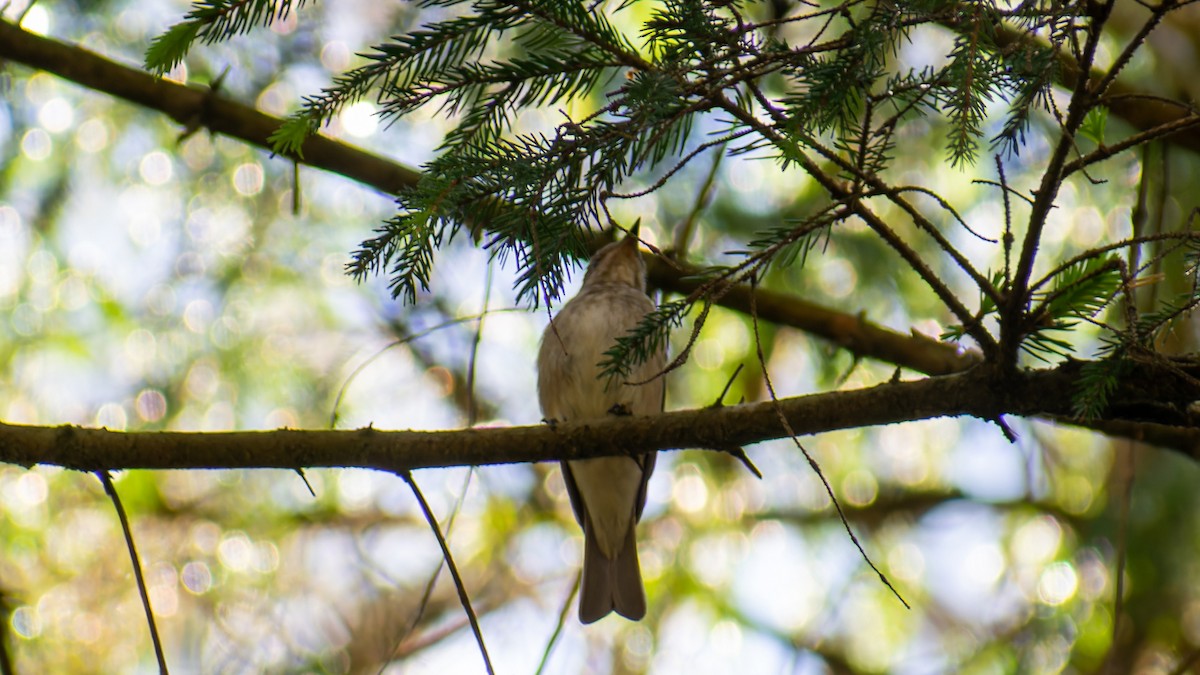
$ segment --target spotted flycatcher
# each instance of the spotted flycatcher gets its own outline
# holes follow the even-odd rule
[[[636,228],[621,241],[604,246],[591,259],[579,293],[561,308],[543,334],[538,359],[538,396],[543,415],[550,421],[597,419],[612,413],[644,415],[663,411],[664,383],[658,375],[665,366],[665,351],[657,352],[624,377],[601,376],[604,354],[656,307],[645,291],[646,268],[638,251]],[[630,620],[639,620],[645,615],[646,602],[636,550],[635,527],[645,505],[647,484],[655,463],[654,451],[630,456],[615,456],[562,462],[562,471],[575,516],[584,531],[585,546],[578,616],[587,625],[615,611]]]

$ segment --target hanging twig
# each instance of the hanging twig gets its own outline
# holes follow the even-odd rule
[[[135,578],[147,619],[151,637],[159,666],[159,670],[162,675],[167,675],[169,671],[165,659],[164,653],[151,606],[141,566],[127,515],[108,471],[102,470],[96,472],[117,513],[122,529],[130,557]]]
[[[1126,462],[1123,476],[1116,548],[1117,559],[1115,568],[1114,599],[1112,631],[1109,651],[1105,658],[1104,666],[1100,672],[1114,672],[1119,648],[1118,642],[1122,625],[1122,614],[1124,607],[1124,575],[1127,558],[1128,533],[1132,494],[1135,472],[1134,456],[1135,448],[1133,442],[1127,442],[1126,447]]]
[[[477,408],[475,394],[476,368],[479,348],[482,336],[484,321],[489,311],[494,265],[490,260],[486,269],[484,282],[485,288],[482,308],[475,326],[474,330],[466,380],[467,393],[468,397],[467,404],[467,427],[474,427],[477,422]]]
[[[338,410],[347,390],[357,376],[384,353],[391,349],[430,335],[451,326],[472,321],[481,321],[485,313],[448,320],[425,330],[394,341],[381,348],[353,370],[341,386],[335,399],[330,420],[330,429],[336,429],[338,420]],[[512,312],[525,312],[525,308],[513,307],[493,310],[489,313]]]
[[[411,488],[418,502],[426,520],[437,540],[442,552],[444,560],[452,575],[460,601],[468,618],[487,671],[491,675],[495,674],[482,634],[477,617],[465,588],[464,583],[435,516],[410,471],[397,473]]]
[[[559,614],[556,626],[545,648],[537,669],[535,675],[542,675],[548,662],[549,657],[561,634],[564,627],[575,597],[581,585],[582,573],[582,569],[576,573],[575,580]]]
[[[398,638],[389,658],[382,663],[377,675],[382,675],[390,661],[395,658],[401,648],[418,627],[424,615],[432,596],[435,586],[446,558],[442,557],[433,571],[425,587],[415,615],[407,630]],[[463,484],[462,489],[447,521],[445,529],[446,537],[452,531],[454,524],[464,502],[471,478],[474,474],[474,467],[470,467]]]
[[[776,411],[777,416],[791,440],[801,452],[822,483],[836,510],[843,526],[863,559],[878,576],[882,583],[893,593],[906,609],[912,609],[883,573],[873,562],[863,548],[850,526],[847,518],[831,486],[817,463],[799,441],[795,432],[779,404],[766,364],[759,334],[756,308],[752,293],[751,298],[751,318],[755,338],[756,354],[763,371],[764,380]],[[750,280],[752,291],[756,285],[757,279],[753,275]]]

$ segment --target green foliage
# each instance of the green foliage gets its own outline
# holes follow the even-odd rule
[[[1049,47],[1030,46],[1011,53],[1004,59],[1005,73],[1003,81],[1006,88],[1012,92],[1012,102],[1001,131],[992,141],[992,147],[1010,155],[1017,155],[1023,145],[1034,112],[1050,107],[1051,88],[1060,75],[1056,49]]]
[[[749,250],[742,253],[752,253],[758,258],[766,259],[771,266],[778,268],[790,267],[798,262],[801,267],[806,263],[809,255],[822,241],[827,243],[831,232],[828,214],[822,214],[826,217],[820,217],[795,225],[771,229],[758,238],[749,242]]]
[[[949,85],[942,91],[943,100],[951,126],[948,149],[952,165],[962,165],[973,161],[978,152],[983,123],[988,111],[988,104],[1000,94],[1002,64],[995,52],[994,38],[989,31],[995,19],[986,3],[971,3],[968,10],[967,29],[956,40],[950,63],[942,74]]]
[[[943,113],[949,125],[948,156],[956,165],[974,161],[992,101],[1010,99],[1009,119],[997,142],[1016,152],[1032,114],[1050,104],[1046,94],[1056,72],[1052,50],[1043,48],[998,49],[994,32],[1001,15],[990,3],[955,4],[925,0],[846,5],[787,19],[806,39],[788,39],[758,6],[735,3],[668,1],[643,11],[627,3],[604,12],[591,3],[542,0],[523,2],[446,0],[422,3],[439,11],[436,20],[373,47],[363,64],[336,77],[331,86],[310,97],[270,139],[278,152],[298,154],[305,140],[352,102],[377,95],[382,117],[391,121],[432,105],[455,121],[436,159],[423,167],[422,184],[398,196],[399,213],[358,249],[349,268],[354,275],[386,270],[395,296],[411,301],[426,286],[435,248],[487,212],[490,251],[519,265],[518,296],[534,305],[561,293],[564,266],[585,253],[585,233],[608,220],[603,203],[630,181],[648,181],[655,191],[706,146],[745,137],[731,153],[768,152],[785,168],[812,165],[815,156],[832,163],[834,174],[853,185],[865,185],[890,167],[901,121],[932,113]],[[184,23],[163,35],[152,50],[159,67],[181,58],[194,38],[217,40],[286,12],[290,3],[256,3],[235,7],[225,3],[197,5]],[[916,26],[949,26],[958,33],[943,68],[895,69],[897,54]],[[557,127],[515,136],[511,130],[515,117],[530,109],[561,109],[574,101],[594,108],[580,119],[564,119]],[[1012,14],[1031,31],[1044,31],[1058,41],[1070,36],[1070,7],[1031,9],[1023,7]],[[799,239],[774,247],[790,230],[780,230],[766,237],[758,254],[787,265],[809,250]],[[643,14],[638,47],[613,16]],[[705,143],[692,137],[698,124],[721,137]],[[851,215],[844,209],[826,223],[832,227]]]
[[[1101,418],[1118,386],[1121,378],[1130,372],[1131,365],[1110,342],[1108,351],[1112,353],[1109,357],[1085,363],[1081,369],[1072,403],[1074,415],[1080,419],[1097,419]]]
[[[693,305],[691,301],[685,299],[662,304],[649,314],[626,335],[618,338],[615,346],[605,352],[605,357],[600,364],[602,368],[601,376],[608,378],[627,378],[637,365],[643,363],[652,355],[661,352],[668,343],[671,330],[681,325]]]
[[[1099,106],[1089,111],[1084,120],[1080,128],[1080,134],[1099,145],[1104,143],[1105,130],[1107,125],[1108,111],[1107,107]]]
[[[790,59],[783,70],[795,92],[782,99],[793,119],[802,120],[817,132],[840,129],[853,124],[867,96],[871,93],[877,82],[887,75],[886,66],[908,31],[903,23],[905,3],[877,3],[860,23],[852,23],[843,35],[844,45],[822,56],[803,53],[796,59]]]
[[[1159,336],[1170,330],[1178,320],[1190,314],[1200,303],[1200,242],[1193,239],[1184,241],[1187,248],[1184,261],[1183,278],[1189,282],[1190,286],[1176,298],[1162,302],[1159,307],[1138,317],[1135,333],[1129,342],[1151,348]]]
[[[1045,316],[1044,320],[1057,321],[1073,316],[1093,316],[1110,302],[1120,285],[1120,261],[1114,256],[1094,256],[1068,266],[1052,277],[1054,281],[1054,288],[1043,300],[1040,312],[1035,312],[1034,316]]]
[[[1071,319],[1093,317],[1113,300],[1121,285],[1121,262],[1114,256],[1090,256],[1059,269],[1045,281],[1054,281],[1052,291],[1040,295],[1040,301],[1030,315],[1034,325],[1021,348],[1039,360],[1047,361],[1050,356],[1066,357],[1074,350],[1070,343],[1050,335],[1051,331],[1060,333],[1072,329],[1078,322]]]
[[[1128,374],[1134,366],[1126,355],[1143,351],[1153,352],[1156,343],[1176,322],[1200,305],[1200,243],[1186,238],[1183,244],[1187,248],[1183,273],[1185,279],[1190,280],[1190,287],[1176,298],[1161,302],[1151,311],[1138,314],[1133,326],[1111,332],[1103,337],[1104,343],[1097,360],[1083,364],[1073,402],[1074,414],[1081,419],[1094,419],[1101,418],[1122,377]],[[1112,280],[1096,281],[1112,275],[1104,270],[1106,265],[1093,258],[1067,268],[1059,278],[1069,277],[1073,280],[1060,283],[1070,290],[1060,295],[1059,306],[1069,304],[1068,296],[1073,296],[1081,309],[1097,311],[1104,305],[1097,296],[1105,293],[1105,286],[1113,293]],[[1083,292],[1081,286],[1095,286],[1094,293]],[[1110,260],[1107,267],[1113,266],[1116,261]]]
[[[1018,7],[1012,18],[1026,31],[1036,32],[1049,38],[1049,44],[1031,40],[1021,42],[999,51],[1003,66],[997,73],[1004,90],[1011,101],[1002,130],[992,141],[993,149],[1015,156],[1023,145],[1033,115],[1036,111],[1049,109],[1052,104],[1050,98],[1053,85],[1061,77],[1060,50],[1070,47],[1069,42],[1074,35],[1073,7],[1068,3],[1032,3]]]
[[[291,117],[272,139],[277,150],[296,153],[305,138],[326,123],[345,106],[379,88],[384,117],[396,118],[433,102],[449,115],[461,115],[464,119],[448,140],[448,144],[464,143],[478,135],[481,142],[495,141],[515,110],[553,102],[560,104],[587,92],[620,64],[611,51],[632,49],[602,15],[583,11],[579,4],[546,2],[532,4],[527,8],[504,2],[475,2],[472,7],[475,13],[430,25],[379,46],[366,56],[370,62],[336,78],[333,86],[305,100],[303,108]],[[503,35],[525,54],[506,61],[484,61],[484,52]]]
[[[152,41],[145,54],[145,67],[159,74],[166,73],[184,60],[201,27],[200,23],[192,21],[185,21],[171,27],[164,33]]]
[[[393,218],[375,232],[379,235],[366,241],[347,266],[347,270],[354,278],[361,280],[371,273],[376,273],[387,266],[392,273],[391,286],[394,297],[402,294],[407,302],[415,302],[418,290],[428,290],[428,283],[433,262],[431,252],[441,243],[445,230],[444,221],[439,221],[428,214],[416,214],[408,218]]]
[[[183,61],[194,42],[198,39],[205,44],[212,44],[286,18],[295,5],[298,10],[307,0],[201,0],[195,2],[183,21],[173,26],[166,32],[152,41],[144,57],[145,67],[159,75],[167,72]]]

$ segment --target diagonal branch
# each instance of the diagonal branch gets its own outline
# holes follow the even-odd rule
[[[400,477],[409,485],[420,506],[422,512],[440,547],[444,560],[452,576],[458,596],[469,621],[475,639],[480,651],[488,675],[494,675],[495,671],[486,647],[476,612],[473,607],[462,578],[441,528],[426,499],[410,471],[399,472]]]
[[[283,121],[199,88],[158,79],[138,69],[113,62],[79,47],[29,33],[0,19],[0,57],[50,72],[85,86],[164,113],[184,126],[202,125],[213,131],[270,150],[269,137]],[[977,360],[974,355],[961,355],[954,347],[923,336],[911,336],[879,327],[851,313],[835,311],[785,294],[759,290],[759,312],[761,319],[811,332],[859,355],[878,359],[928,374],[942,374],[963,370]],[[327,137],[313,136],[303,145],[304,163],[341,175],[389,194],[415,184],[421,176],[417,171]],[[1189,148],[1200,149],[1200,128],[1180,122],[1193,114],[1190,110],[1170,103],[1141,100],[1135,91],[1116,80],[1108,89],[1110,111],[1142,130],[1180,128],[1168,140]],[[688,277],[691,272],[671,268],[659,260],[651,264],[652,283],[661,288],[686,295],[695,290],[696,282]],[[744,286],[733,287],[718,303],[741,313],[748,313],[749,288]],[[1080,68],[1069,54],[1059,53],[1064,81],[1078,81]],[[1032,39],[1002,25],[995,36],[1000,47]],[[1093,80],[1103,75],[1093,70]]]
[[[200,125],[212,131],[270,150],[269,136],[282,124],[282,120],[197,87],[184,85],[158,78],[138,69],[122,65],[77,46],[32,34],[6,21],[0,20],[0,57],[54,74],[93,90],[105,93],[166,114],[181,125],[190,126]],[[326,137],[313,136],[302,147],[305,163],[338,174],[388,193],[394,193],[417,182],[420,173],[389,160]]]
[[[1186,116],[1166,124],[1136,133],[1111,145],[1103,145],[1090,153],[1070,161],[1065,164],[1062,171],[1064,178],[1091,165],[1108,159],[1127,150],[1176,133],[1180,130],[1185,129],[1200,127],[1200,114],[1192,113]]]
[[[201,124],[212,131],[270,150],[269,137],[284,121],[199,88],[156,78],[136,68],[122,65],[78,47],[27,32],[0,19],[0,57],[58,75],[87,87],[166,114],[183,126]],[[861,356],[879,359],[928,374],[944,374],[968,368],[977,359],[959,354],[955,347],[923,336],[910,336],[877,326],[856,315],[840,312],[780,293],[759,290],[759,314],[761,319],[811,332]],[[330,138],[313,135],[302,146],[303,159],[291,159],[338,174],[390,194],[415,185],[421,176],[417,171]],[[662,289],[686,295],[696,289],[695,281],[688,278],[693,271],[674,269],[658,260],[651,260],[652,283]],[[750,289],[743,284],[734,287],[718,304],[748,314]]]

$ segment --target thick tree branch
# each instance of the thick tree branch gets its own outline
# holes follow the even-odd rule
[[[175,432],[117,432],[71,426],[37,427],[0,424],[0,461],[19,465],[50,464],[78,470],[135,469],[358,467],[397,471],[437,467],[532,462],[621,454],[625,448],[664,450],[687,448],[726,449],[786,436],[773,401],[735,406],[681,411],[646,417],[615,417],[602,420],[519,427],[444,431],[382,431],[371,428],[345,431]],[[1069,415],[1080,362],[1070,362],[1054,369],[1011,373],[982,365],[962,373],[907,382],[887,383],[872,388],[783,399],[778,404],[798,435],[964,414],[992,420],[1001,415]],[[1111,400],[1119,402],[1106,412],[1105,420],[1164,423],[1195,430],[1200,422],[1187,406],[1200,398],[1200,361],[1153,362],[1139,363],[1132,376],[1123,381]],[[1197,458],[1195,447],[1177,449]]]
[[[90,89],[114,96],[166,114],[183,126],[200,126],[269,150],[268,138],[281,124],[282,120],[197,87],[183,85],[153,76],[143,71],[116,63],[77,46],[32,34],[0,19],[0,57],[60,76]],[[414,170],[378,156],[323,136],[312,136],[303,146],[304,163],[336,173],[389,193],[394,193],[406,186],[415,184],[420,175]]]

